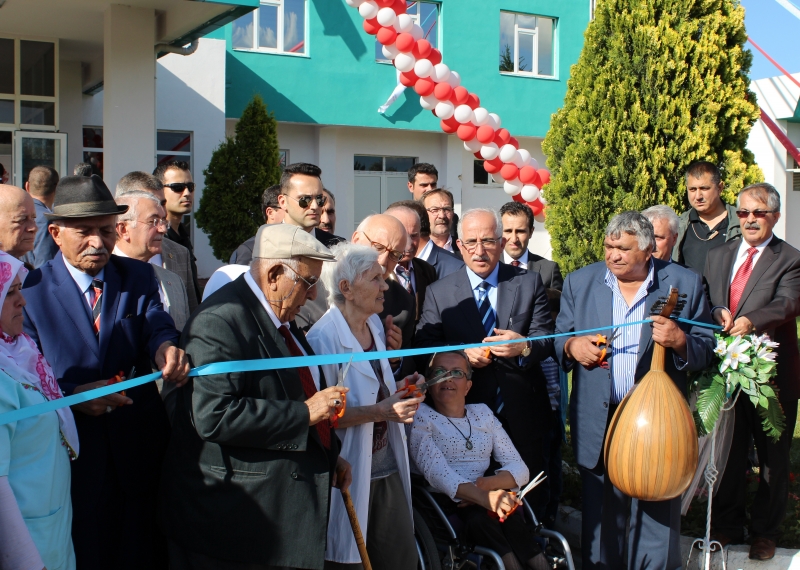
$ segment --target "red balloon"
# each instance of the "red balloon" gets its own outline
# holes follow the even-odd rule
[[[442,62],[442,56],[441,52],[437,49],[435,48],[434,47],[428,57],[432,64],[436,65]]]
[[[530,208],[534,216],[536,216],[540,214],[543,210],[543,205],[538,200],[533,202],[528,202],[527,204]]]
[[[366,20],[363,21],[363,27],[366,32],[371,35],[376,35],[382,27],[377,21],[377,17],[372,19]]]
[[[434,95],[437,99],[441,101],[445,101],[449,100],[452,95],[453,91],[452,86],[445,82],[437,84],[434,90]]]
[[[421,78],[417,80],[414,86],[415,91],[421,96],[426,96],[430,95],[434,92],[435,84],[433,80],[429,78]]]
[[[377,5],[381,8],[388,7],[392,7],[393,4],[395,0],[374,0]]]
[[[459,105],[466,104],[467,100],[468,100],[469,94],[468,90],[462,86],[454,88],[455,105]]]
[[[390,45],[396,42],[397,34],[396,30],[392,27],[382,27],[378,32],[376,37],[379,42],[383,45]]]
[[[430,55],[432,47],[430,43],[424,39],[419,39],[413,47],[412,54],[417,60],[422,59],[426,59]]]
[[[477,140],[483,144],[488,144],[493,141],[495,136],[495,132],[493,128],[489,125],[483,125],[478,128],[477,133]]]
[[[506,180],[513,180],[519,177],[519,168],[512,163],[507,163],[502,166],[500,171],[500,175]]]
[[[535,185],[536,187],[541,189],[542,185],[541,177],[540,176],[539,171],[537,171],[534,175],[531,184]]]
[[[499,158],[500,157],[490,160],[484,160],[484,168],[487,172],[491,174],[499,172],[504,164]]]
[[[503,145],[508,144],[511,137],[507,129],[503,128],[499,128],[495,133],[495,137],[494,142],[499,146],[497,147],[502,147]]]
[[[515,148],[519,149],[519,145],[520,147],[518,140],[514,137],[510,137],[508,144],[510,144],[514,146]]]
[[[475,152],[474,154],[475,158],[480,160],[484,160],[480,152]]]
[[[409,87],[413,87],[419,79],[416,75],[413,70],[406,72],[402,72],[400,75],[400,81],[404,86]]]
[[[457,129],[457,135],[461,140],[465,141],[469,141],[474,139],[476,134],[477,129],[473,124],[469,123],[465,123],[460,125]]]
[[[440,126],[443,132],[449,134],[456,133],[460,124],[454,118],[453,116],[448,119],[440,121]]]
[[[479,107],[480,105],[480,101],[479,97],[475,94],[474,93],[470,93],[466,104],[470,106],[473,110]]]
[[[413,36],[409,33],[402,33],[397,36],[396,42],[396,46],[398,50],[404,53],[408,53],[415,47],[416,41]]]
[[[514,201],[523,204],[527,204],[523,198],[522,199],[521,193],[515,194],[512,198]]]
[[[395,0],[391,7],[397,15],[403,14],[407,12],[407,7],[406,0]]]
[[[532,184],[535,176],[536,172],[535,168],[529,165],[521,167],[519,174],[520,181],[524,184]]]
[[[545,185],[549,183],[551,179],[551,175],[548,169],[541,169],[536,172],[538,173],[541,180],[541,186],[538,187],[542,188]]]

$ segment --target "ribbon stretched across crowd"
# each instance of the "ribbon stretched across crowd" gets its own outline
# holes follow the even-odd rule
[[[318,355],[223,362],[203,365],[191,370],[188,377],[197,377],[209,375],[271,370],[345,363],[349,361],[357,362],[388,358],[403,358],[448,351],[480,348],[561,337],[588,334],[622,327],[640,325],[652,322],[649,318],[640,321],[590,329],[526,338],[448,346],[442,346],[388,351]],[[57,399],[12,411],[0,415],[0,426],[57,410],[64,407],[83,403],[101,397],[126,390],[155,381],[161,377],[161,372],[154,373]],[[691,325],[720,330],[720,326],[677,317],[676,321]]]

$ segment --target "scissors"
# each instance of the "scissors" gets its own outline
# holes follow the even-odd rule
[[[110,385],[122,382],[124,378],[129,379],[133,378],[136,370],[135,366],[133,366],[128,376],[126,377],[123,376],[123,372],[121,371],[108,381],[106,385]],[[123,396],[127,396],[124,390],[119,393]]]
[[[604,368],[608,367],[606,360],[608,349],[610,349],[614,340],[620,336],[621,332],[619,328],[615,328],[609,339],[606,335],[598,334],[596,335],[596,339],[591,342],[601,349],[601,353],[596,364]]]
[[[335,400],[335,406],[336,412],[335,417],[331,419],[331,422],[334,427],[337,427],[339,418],[343,417],[346,409],[346,393],[341,393],[341,400]],[[344,387],[344,380],[351,365],[353,360],[352,354],[351,357],[347,364],[342,371],[341,367],[338,372],[338,376],[337,387],[342,388]]]
[[[523,488],[518,497],[521,502],[525,495],[545,480],[547,477],[542,470],[529,484]],[[517,509],[519,505],[516,505],[507,513],[505,518],[501,518],[499,522],[503,522],[509,516]],[[495,518],[500,518],[495,511],[488,511],[489,515]],[[513,496],[517,496],[515,491],[508,492]]]
[[[406,385],[400,389],[407,392],[405,398],[418,397],[426,393],[430,387],[454,377],[452,371],[446,371],[425,382],[418,384],[410,384],[406,378]]]

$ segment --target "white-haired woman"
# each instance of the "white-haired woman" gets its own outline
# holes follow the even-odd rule
[[[344,415],[338,421],[337,433],[342,442],[341,456],[352,465],[353,481],[350,489],[373,569],[378,570],[414,570],[417,566],[417,554],[413,534],[409,463],[404,425],[411,422],[423,398],[404,398],[406,391],[398,391],[389,361],[384,358],[352,363],[343,382],[349,388]],[[330,308],[308,332],[307,339],[317,354],[359,353],[385,350],[385,332],[378,315],[383,310],[384,292],[388,289],[376,251],[369,247],[351,244],[340,244],[331,248],[337,259],[336,263],[325,264],[321,278],[329,294]],[[360,558],[341,496],[334,492],[331,503],[326,552],[326,569],[342,565],[360,564]],[[347,364],[322,366],[328,382],[334,382]],[[406,380],[416,382],[420,378],[416,374]]]

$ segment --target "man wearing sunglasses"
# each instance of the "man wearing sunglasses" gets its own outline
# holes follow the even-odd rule
[[[776,443],[764,433],[760,419],[746,394],[741,394],[735,405],[735,424],[727,465],[712,506],[714,513],[712,536],[724,546],[744,540],[743,529],[746,524],[745,495],[749,443],[752,437],[758,452],[761,477],[756,499],[750,508],[751,559],[768,560],[774,556],[777,537],[786,511],[789,477],[789,452],[800,394],[800,355],[797,344],[796,317],[800,316],[800,251],[773,235],[773,229],[780,217],[780,196],[772,184],[760,183],[746,187],[739,195],[736,213],[741,224],[743,239],[729,242],[709,252],[703,275],[715,318],[727,333],[734,335],[760,335],[767,333],[777,344],[777,375],[775,382],[788,427]]]
[[[281,179],[281,193],[278,197],[278,203],[285,212],[283,223],[297,226],[302,228],[326,246],[331,247],[345,239],[319,229],[323,211],[328,199],[324,193],[321,178],[321,169],[316,165],[305,163],[296,163],[287,166],[284,170]]]

